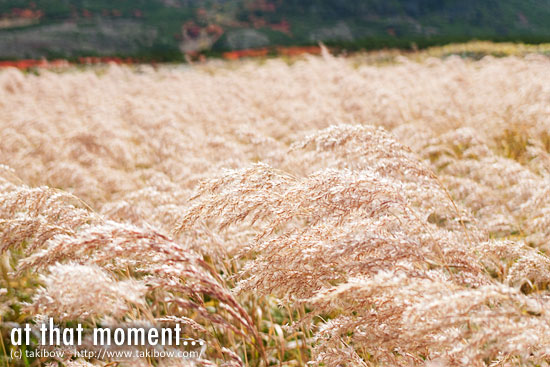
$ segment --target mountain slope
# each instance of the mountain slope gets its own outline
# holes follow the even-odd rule
[[[323,0],[219,0],[202,1],[181,0],[0,0],[0,58],[74,57],[88,55],[116,55],[165,59],[178,58],[183,53],[250,48],[278,45],[294,45],[313,44],[320,41],[337,43],[349,48],[372,48],[388,46],[409,47],[413,42],[421,46],[429,44],[477,38],[485,39],[534,41],[550,39],[550,0],[460,0],[375,0],[353,1]]]

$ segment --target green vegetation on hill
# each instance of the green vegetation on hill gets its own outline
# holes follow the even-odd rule
[[[351,50],[391,47],[406,48],[427,46],[478,39],[535,43],[550,41],[550,0],[374,0],[352,1],[326,0],[213,0],[207,1],[175,0],[0,0],[0,58],[78,57],[83,56],[120,56],[162,60],[179,59],[184,53],[211,52],[278,45],[300,45],[315,44],[320,41]]]

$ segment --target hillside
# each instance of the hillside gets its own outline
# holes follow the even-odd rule
[[[423,46],[470,39],[485,39],[533,42],[550,40],[550,0],[487,0],[482,2],[471,0],[390,0],[342,1],[332,0],[216,0],[204,1],[180,0],[33,0],[0,0],[0,58],[68,58],[82,56],[124,56],[159,59],[177,59],[184,53],[210,52],[281,45],[306,45],[323,41],[351,49],[366,48]]]

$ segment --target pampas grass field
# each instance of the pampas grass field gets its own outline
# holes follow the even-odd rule
[[[549,366],[550,354],[550,58],[539,54],[494,58],[427,57],[420,61],[401,56],[389,63],[375,65],[359,58],[331,56],[325,49],[324,56],[307,56],[291,61],[279,59],[253,60],[180,67],[117,66],[61,72],[44,71],[34,74],[11,69],[0,71],[0,316],[3,325],[0,366],[269,366]],[[187,336],[206,341],[207,350],[200,359],[111,361],[76,358],[68,351],[62,359],[10,360],[9,324],[38,322],[46,316],[65,326],[80,322],[87,328],[108,324],[175,322],[181,324]]]

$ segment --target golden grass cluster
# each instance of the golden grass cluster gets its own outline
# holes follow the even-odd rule
[[[485,55],[500,56],[525,56],[531,54],[541,54],[550,55],[550,44],[546,43],[533,45],[534,44],[526,44],[505,42],[497,43],[485,41],[472,41],[467,43],[449,44],[442,46],[431,47],[419,53],[420,55],[429,56],[437,56],[437,57],[453,55],[468,55],[474,57],[480,57]]]
[[[474,60],[429,58],[420,63],[400,56],[394,64],[379,67],[325,54],[321,57],[307,57],[290,65],[278,59],[178,68],[124,67],[34,75],[8,69],[0,73],[0,250],[1,254],[0,313],[3,326],[16,322],[37,322],[48,315],[64,326],[79,321],[89,328],[110,323],[179,322],[190,337],[206,340],[208,348],[202,360],[123,361],[121,365],[340,366],[547,366],[550,361],[550,110],[550,59],[541,55]],[[63,360],[9,361],[8,327],[3,327],[2,365],[106,365],[107,361],[72,359],[69,352]]]

